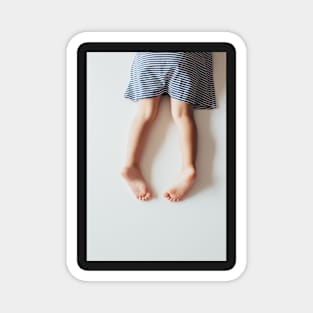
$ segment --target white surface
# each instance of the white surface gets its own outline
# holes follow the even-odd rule
[[[282,2],[264,1],[259,5],[250,1],[195,2],[193,6],[180,6],[180,14],[175,14],[181,2],[173,1],[153,7],[156,18],[151,18],[151,9],[143,2],[122,2],[109,3],[93,1],[83,3],[58,1],[52,2],[27,1],[11,2],[1,2],[1,24],[2,46],[0,63],[1,101],[0,127],[1,145],[1,195],[0,200],[1,214],[0,225],[1,251],[0,286],[2,294],[0,309],[4,312],[47,312],[68,311],[83,312],[90,311],[151,313],[168,312],[260,312],[309,312],[313,310],[311,298],[311,281],[313,276],[312,225],[313,214],[312,181],[313,171],[311,138],[313,133],[311,95],[313,61],[311,57],[313,50],[312,35],[311,3],[306,1],[284,3],[282,12]],[[189,282],[169,283],[134,282],[122,283],[83,283],[71,277],[65,266],[65,116],[65,46],[71,36],[82,30],[154,30],[229,30],[240,34],[248,44],[248,149],[248,222],[248,238],[249,264],[243,276],[238,280],[228,283]]]
[[[198,130],[198,156],[197,161],[198,177],[188,197],[179,203],[172,203],[162,198],[162,193],[178,179],[181,163],[181,156],[177,130],[171,118],[169,96],[163,96],[158,117],[151,130],[144,150],[142,166],[144,175],[152,187],[155,196],[153,200],[146,202],[139,201],[128,191],[128,187],[120,177],[120,170],[125,160],[130,123],[137,109],[136,103],[122,97],[129,80],[130,67],[134,53],[89,52],[87,59],[87,226],[87,257],[88,261],[125,260],[176,260],[221,261],[226,260],[226,105],[225,101],[226,75],[226,54],[222,52],[213,54],[214,58],[218,109],[212,110],[195,110],[195,118]]]

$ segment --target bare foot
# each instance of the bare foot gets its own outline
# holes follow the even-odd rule
[[[163,194],[164,197],[169,200],[173,202],[180,201],[190,189],[196,177],[196,172],[194,167],[183,168],[181,175],[180,181],[175,185],[170,188],[165,192]]]
[[[139,200],[148,200],[152,198],[152,194],[150,190],[148,188],[147,184],[144,179],[139,168],[135,166],[131,166],[129,167],[123,167],[121,174],[125,179],[132,191]]]

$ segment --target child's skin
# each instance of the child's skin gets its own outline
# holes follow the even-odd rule
[[[138,100],[138,110],[131,127],[126,162],[121,172],[122,175],[126,180],[132,191],[139,200],[148,200],[152,198],[152,193],[140,170],[140,159],[147,133],[156,117],[158,112],[161,96],[154,97]],[[178,182],[166,190],[162,195],[167,199],[171,201],[180,201],[190,189],[196,177],[196,169],[195,165],[197,145],[197,131],[193,115],[193,109],[191,105],[182,101],[170,97],[171,113],[174,121],[178,129],[182,156],[182,163],[181,174]]]

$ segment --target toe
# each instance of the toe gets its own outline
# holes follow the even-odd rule
[[[181,198],[178,194],[176,197],[176,201],[180,201]]]

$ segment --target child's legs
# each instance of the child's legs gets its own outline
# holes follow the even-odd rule
[[[195,169],[196,158],[197,142],[197,131],[196,126],[193,115],[193,109],[191,105],[185,102],[172,98],[171,99],[171,110],[174,121],[177,126],[178,130],[182,154],[183,169],[187,168],[191,168]]]
[[[129,134],[128,148],[126,162],[125,166],[130,167],[139,167],[140,160],[147,133],[150,127],[155,119],[157,115],[161,96],[149,98],[143,99],[139,99],[137,104],[138,106],[138,110],[136,115],[132,123],[131,128]]]

